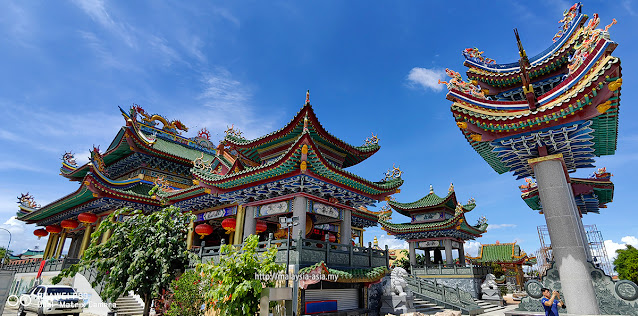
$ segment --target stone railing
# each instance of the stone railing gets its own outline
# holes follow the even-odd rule
[[[363,268],[384,266],[389,267],[389,253],[387,249],[383,250],[373,248],[371,243],[366,247],[362,247],[340,244],[309,239],[298,238],[291,240],[290,246],[287,239],[277,240],[270,239],[266,241],[258,243],[258,252],[262,252],[271,247],[275,247],[278,251],[276,257],[276,263],[286,263],[288,252],[290,256],[289,259],[291,264],[310,265],[323,261],[329,266],[342,266]],[[206,262],[211,260],[218,262],[219,255],[221,246],[214,246],[210,247],[201,247],[191,250],[199,256],[201,262]],[[198,262],[191,262],[190,266],[193,267]],[[236,245],[236,247],[241,247],[241,245]]]
[[[43,269],[42,272],[60,271],[69,267],[74,264],[78,264],[79,259],[62,258],[64,259],[51,259],[47,260]],[[13,270],[17,273],[34,273],[39,271],[41,264],[42,260],[37,260],[24,263],[18,263],[14,264],[10,263],[4,266],[4,269],[9,270]]]
[[[420,296],[440,306],[447,308],[457,309],[461,310],[463,314],[476,315],[483,313],[484,310],[476,303],[469,292],[457,288],[453,288],[427,279],[423,279],[413,275],[407,275],[406,280],[408,286],[412,291],[414,296]]]
[[[446,276],[461,275],[465,276],[470,275],[474,276],[476,278],[484,278],[486,274],[492,273],[491,267],[470,264],[465,266],[457,265],[450,265],[441,264],[437,265],[415,266],[411,267],[412,274],[417,276],[436,275]]]

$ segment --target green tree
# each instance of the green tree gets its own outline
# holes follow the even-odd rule
[[[7,263],[8,263],[8,257],[13,255],[13,251],[11,250],[8,251],[8,255],[7,253],[7,249],[4,247],[0,247],[0,262]],[[7,256],[7,258],[4,257]],[[6,262],[4,261],[5,259],[6,261]]]
[[[638,249],[630,245],[626,245],[626,249],[620,249],[616,250],[617,257],[614,261],[615,269],[618,273],[619,278],[633,281],[634,283],[638,283]]]
[[[221,315],[255,315],[258,309],[261,294],[264,287],[274,287],[274,281],[263,281],[256,278],[256,274],[265,275],[282,271],[284,267],[274,262],[277,250],[273,247],[260,254],[257,253],[258,241],[258,236],[252,235],[246,239],[240,251],[233,245],[225,245],[220,249],[219,264],[204,263],[197,266],[196,271],[202,275],[202,279],[211,282],[204,286],[205,291],[204,295],[207,308],[216,310]]]
[[[143,299],[145,305],[143,316],[149,316],[152,299],[158,296],[162,289],[167,289],[172,281],[176,278],[187,265],[190,259],[185,241],[189,222],[194,216],[188,214],[184,214],[176,207],[170,206],[161,210],[147,215],[138,210],[133,211],[127,208],[116,211],[109,215],[108,219],[103,220],[92,236],[91,246],[86,250],[79,264],[61,272],[54,282],[59,282],[63,276],[73,276],[80,268],[96,269],[97,275],[94,286],[104,281],[104,286],[100,296],[106,300],[114,301],[123,294],[132,291]],[[111,231],[111,236],[105,243],[97,244],[101,235],[106,233]]]
[[[172,301],[168,310],[165,315],[170,316],[200,316],[204,314],[201,308],[204,303],[202,284],[202,279],[200,275],[194,271],[191,270],[187,271],[171,283]]]

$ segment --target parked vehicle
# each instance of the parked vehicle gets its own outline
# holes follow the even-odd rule
[[[41,285],[35,287],[21,297],[20,300],[21,304],[18,310],[18,316],[26,316],[26,311],[36,312],[38,316],[51,315],[68,315],[79,316],[83,309],[83,301],[73,287],[57,285]]]

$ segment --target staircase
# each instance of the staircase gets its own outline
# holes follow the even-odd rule
[[[116,300],[116,308],[118,316],[135,316],[142,315],[144,310],[144,306],[139,304],[137,300],[131,296],[122,296]]]
[[[413,302],[413,306],[417,312],[428,315],[436,314],[437,312],[441,312],[445,310],[443,307],[437,305],[437,304],[433,303],[426,299],[420,298],[414,298]]]
[[[483,309],[483,313],[488,313],[496,311],[505,309],[505,307],[503,306],[496,305],[483,300],[479,300],[475,299],[474,300],[479,306],[479,307]]]

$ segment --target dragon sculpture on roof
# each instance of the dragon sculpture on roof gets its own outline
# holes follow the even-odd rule
[[[448,81],[443,81],[439,79],[438,82],[440,84],[445,84],[449,90],[456,90],[480,99],[486,99],[484,92],[477,86],[471,83],[463,81],[462,77],[459,73],[447,68],[445,71],[448,76],[453,78]]]
[[[178,120],[173,120],[169,122],[167,119],[162,116],[157,114],[149,115],[142,107],[138,105],[134,105],[130,111],[131,117],[137,120],[137,114],[141,115],[142,123],[155,127],[157,126],[160,121],[163,125],[161,129],[169,133],[177,135],[181,135],[181,131],[188,132],[188,128],[182,123]]]

